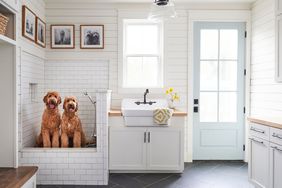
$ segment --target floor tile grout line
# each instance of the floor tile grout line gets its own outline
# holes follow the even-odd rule
[[[159,179],[159,181],[157,181],[148,185],[147,185],[143,188],[146,188],[150,186],[160,182],[169,178],[170,177],[174,176],[176,174],[173,174],[169,175],[169,176],[165,178]]]

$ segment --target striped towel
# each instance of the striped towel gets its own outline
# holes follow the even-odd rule
[[[169,120],[172,116],[172,112],[173,112],[172,110],[167,108],[162,108],[164,109],[155,109],[153,113],[154,123],[158,124],[159,125],[167,125]]]

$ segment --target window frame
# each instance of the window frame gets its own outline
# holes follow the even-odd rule
[[[134,91],[139,92],[140,90],[144,90],[145,88],[149,88],[159,90],[163,88],[164,86],[164,44],[163,46],[164,40],[164,27],[162,22],[154,22],[147,20],[143,18],[138,19],[124,18],[126,19],[122,19],[122,41],[121,39],[122,45],[122,62],[119,63],[122,67],[122,74],[118,76],[120,77],[121,76],[122,81],[121,79],[120,88],[118,89],[134,92]],[[127,38],[126,35],[126,27],[129,25],[157,25],[159,32],[158,30],[159,35],[158,40],[158,53],[138,54],[139,53],[133,54],[127,54],[126,47]],[[157,57],[158,59],[158,82],[156,86],[140,86],[140,85],[136,87],[128,85],[126,82],[127,82],[127,58],[129,57]]]

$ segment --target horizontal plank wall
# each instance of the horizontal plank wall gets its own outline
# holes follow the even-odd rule
[[[140,4],[136,3],[130,4],[119,3],[121,4],[107,3],[97,3],[97,1],[85,0],[80,1],[70,0],[62,0],[58,1],[54,0],[48,0],[46,4],[47,34],[47,41],[46,58],[49,60],[67,59],[76,60],[97,58],[109,60],[110,61],[109,70],[110,68],[109,79],[109,89],[113,90],[112,97],[112,107],[120,107],[121,98],[130,97],[141,98],[143,94],[122,94],[118,93],[118,14],[119,10],[135,10],[149,11],[150,5],[149,3]],[[181,100],[177,107],[186,111],[187,107],[187,82],[188,36],[187,10],[192,9],[248,9],[250,4],[231,4],[217,4],[213,5],[205,4],[177,4],[178,18],[165,24],[164,38],[165,44],[165,80],[165,87],[174,87],[180,93]],[[105,49],[96,50],[90,49],[91,50],[80,49],[80,40],[79,42],[80,33],[79,28],[80,24],[105,24]],[[50,49],[50,24],[75,24],[75,49],[69,50],[58,50]],[[156,95],[150,94],[150,97],[159,97],[160,95]]]
[[[282,116],[282,83],[275,82],[275,0],[259,0],[253,5],[252,12],[252,47],[251,78],[251,114],[261,116]]]

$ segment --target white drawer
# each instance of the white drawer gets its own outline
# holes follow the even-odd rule
[[[270,141],[276,144],[282,145],[282,129],[272,128],[270,130]]]
[[[269,138],[270,128],[266,126],[258,124],[252,123],[250,123],[249,132],[250,135],[253,136],[269,141]]]

